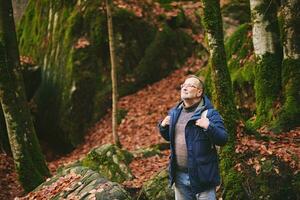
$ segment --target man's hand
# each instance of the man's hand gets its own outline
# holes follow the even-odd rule
[[[161,126],[165,127],[165,126],[170,124],[170,116],[166,116],[168,117],[165,117],[163,121],[161,122]]]
[[[209,125],[209,119],[206,117],[201,117],[200,119],[196,120],[195,125],[196,125],[202,128],[207,129]]]

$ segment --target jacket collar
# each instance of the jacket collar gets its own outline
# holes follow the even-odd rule
[[[199,104],[199,105],[196,109],[194,114],[191,118],[191,120],[199,119],[201,117],[201,113],[205,110],[210,109],[214,108],[213,107],[210,100],[209,99],[206,95],[204,95],[202,101],[203,99],[204,103],[203,105]],[[174,109],[179,113],[183,108],[183,101],[180,101]]]

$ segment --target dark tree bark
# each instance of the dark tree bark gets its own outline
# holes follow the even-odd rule
[[[277,8],[276,1],[264,0],[250,0],[251,13],[252,19],[253,44],[257,62],[255,69],[255,85],[256,107],[256,119],[248,124],[255,128],[256,128],[273,120],[274,114],[276,101],[281,90],[281,83],[280,85],[281,75],[282,49],[281,48],[277,15]]]
[[[116,58],[114,40],[113,26],[112,19],[112,13],[111,8],[112,0],[106,0],[107,16],[108,29],[109,41],[110,56],[111,64],[111,70],[112,90],[112,131],[114,142],[118,147],[121,147],[121,145],[117,131],[117,125],[118,127],[117,120],[117,103],[118,99],[117,84],[117,73]]]
[[[24,87],[23,78],[20,71],[20,65],[18,47],[16,37],[11,0],[0,0],[0,99],[5,119],[8,135],[15,164],[19,179],[22,185],[26,191],[30,191],[44,181],[45,177],[50,175],[50,174],[41,151],[35,132],[29,109],[27,105]]]
[[[1,153],[11,154],[11,149],[9,143],[9,141],[6,129],[5,120],[3,114],[2,108],[0,105],[0,153],[3,152]]]
[[[221,150],[221,173],[223,177],[224,189],[224,194],[223,198],[228,199],[244,199],[244,194],[242,186],[242,177],[234,168],[237,156],[235,156],[236,128],[238,119],[239,119],[233,96],[232,85],[230,75],[228,70],[224,45],[223,27],[220,9],[220,4],[219,0],[202,0],[203,6],[203,22],[208,40],[210,56],[209,64],[211,68],[212,86],[213,89],[212,94],[214,106],[216,107],[224,118],[224,122],[229,134],[229,143]]]
[[[297,126],[299,126],[300,122],[300,0],[282,0],[282,7],[281,14],[283,21],[283,48],[284,56],[282,64],[282,85],[284,100],[283,105],[278,118],[275,122],[275,127],[278,131],[283,130],[288,130]]]

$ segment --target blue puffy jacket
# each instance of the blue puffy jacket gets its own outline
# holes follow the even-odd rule
[[[200,108],[197,108],[194,114],[188,122],[185,128],[185,137],[186,141],[188,158],[187,161],[188,174],[189,174],[192,191],[196,194],[204,191],[220,184],[220,177],[218,163],[218,157],[216,149],[214,145],[223,146],[229,138],[222,119],[220,115],[213,107],[209,99],[204,95],[204,106]],[[170,142],[171,153],[169,167],[170,186],[172,186],[175,180],[176,166],[176,157],[174,144],[175,136],[175,126],[183,107],[181,102],[169,111],[170,121],[170,125],[162,127],[160,121],[159,126],[159,130],[163,138]],[[208,110],[207,117],[210,122],[207,130],[195,125],[195,121],[201,117],[201,113],[205,110]]]

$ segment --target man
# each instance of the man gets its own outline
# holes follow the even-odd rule
[[[181,86],[181,97],[182,101],[170,111],[167,117],[159,123],[159,129],[163,138],[170,142],[170,146],[171,152],[169,169],[170,181],[170,185],[175,184],[175,199],[178,200],[209,200],[216,199],[215,187],[220,184],[220,177],[219,172],[217,151],[215,145],[222,146],[227,142],[228,136],[224,126],[222,118],[214,108],[209,100],[204,94],[204,86],[202,81],[197,76],[189,75]]]

